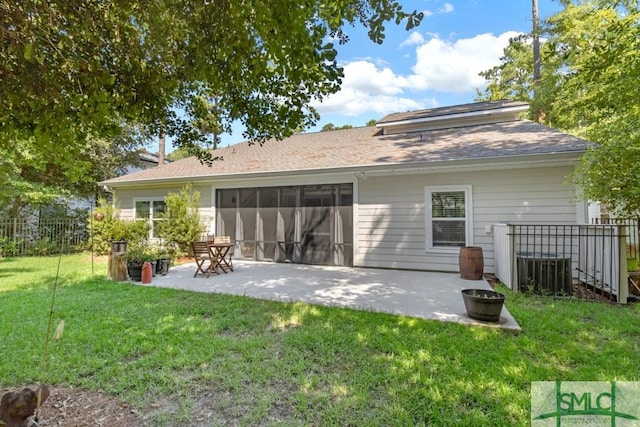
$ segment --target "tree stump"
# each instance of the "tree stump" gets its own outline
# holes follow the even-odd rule
[[[108,278],[115,281],[120,282],[127,280],[127,273],[126,252],[111,252],[109,256],[108,263]]]
[[[36,391],[26,388],[17,392],[10,392],[5,394],[0,401],[0,425],[7,427],[27,427],[29,424],[27,420],[34,414],[38,404],[38,394],[40,394],[40,406],[44,403],[49,396],[49,390],[47,386],[43,386]]]

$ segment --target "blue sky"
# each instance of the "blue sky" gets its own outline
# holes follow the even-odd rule
[[[346,45],[337,45],[339,62],[345,73],[341,91],[313,105],[322,116],[317,125],[307,132],[318,131],[324,124],[363,126],[369,119],[379,119],[390,113],[473,102],[477,88],[482,88],[484,83],[477,73],[499,64],[499,59],[510,38],[532,30],[532,0],[406,0],[401,2],[406,11],[423,11],[425,16],[420,26],[408,33],[403,27],[391,23],[386,26],[386,38],[381,46],[370,41],[362,28],[345,28],[351,39]],[[546,18],[562,8],[555,0],[539,0],[539,17]],[[222,135],[222,147],[243,141],[241,128],[237,128],[232,135]]]

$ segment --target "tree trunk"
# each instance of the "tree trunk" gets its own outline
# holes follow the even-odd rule
[[[163,166],[165,162],[165,158],[166,144],[165,135],[164,131],[162,131],[159,136],[159,140],[158,159],[158,167],[159,167]]]

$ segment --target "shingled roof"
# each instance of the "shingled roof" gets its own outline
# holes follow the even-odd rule
[[[162,166],[111,179],[100,183],[115,186],[119,184],[191,179],[202,179],[234,175],[274,173],[320,172],[328,170],[407,165],[418,165],[427,166],[441,162],[460,160],[474,160],[558,153],[583,153],[590,144],[586,141],[528,120],[518,120],[499,123],[384,135],[375,127],[365,127],[294,135],[281,141],[269,140],[262,145],[250,145],[246,142],[216,150],[215,154],[223,157],[222,161],[216,161],[210,166],[203,164],[195,158],[184,159]]]
[[[495,110],[499,110],[522,107],[528,109],[528,104],[524,102],[508,100],[493,101],[479,102],[458,105],[441,107],[390,114],[377,121],[378,125],[386,124],[399,121],[413,120],[442,117],[447,116],[451,117],[463,114],[470,114],[483,111],[487,112]]]

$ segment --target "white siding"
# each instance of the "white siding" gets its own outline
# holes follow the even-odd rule
[[[118,189],[115,194],[117,204],[120,209],[120,218],[134,218],[134,200],[148,198],[164,198],[169,192],[178,192],[184,187],[178,184],[177,186],[155,187],[150,187],[135,189]],[[211,185],[205,184],[203,185],[192,185],[192,190],[200,192],[200,214],[209,229],[213,223],[213,207]]]
[[[425,246],[424,187],[438,185],[471,185],[473,198],[474,246],[482,246],[486,273],[495,272],[494,264],[492,224],[502,222],[559,223],[576,224],[576,195],[574,187],[568,183],[573,168],[567,166],[468,172],[378,177],[370,176],[365,180],[359,180],[357,216],[355,223],[358,243],[354,259],[357,266],[429,270],[458,271],[458,256],[449,254],[426,253]]]

